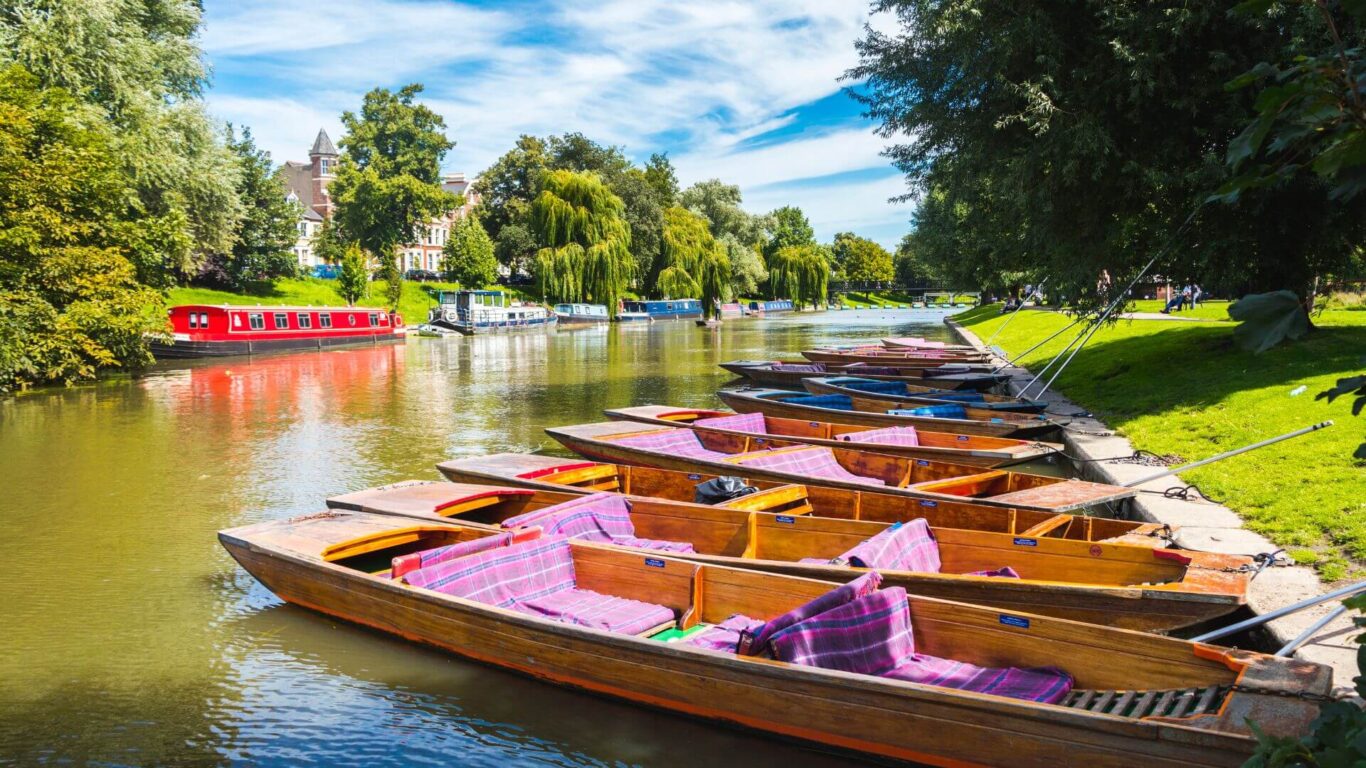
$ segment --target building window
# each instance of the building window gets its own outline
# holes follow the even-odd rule
[[[257,313],[253,313],[249,315],[250,327],[253,330],[264,330],[264,318],[263,314]]]
[[[320,328],[332,328],[332,317],[330,313],[319,313],[319,324]]]
[[[370,313],[368,317],[369,322],[369,326],[373,327],[378,325],[378,317],[379,317],[377,313]]]
[[[331,161],[327,158],[319,158],[319,169],[320,175],[328,175],[330,171]]]
[[[273,315],[273,325],[275,329],[288,329],[288,316],[284,313],[277,313]]]
[[[298,327],[301,329],[309,329],[312,327],[311,316],[305,313],[299,313],[297,316]]]

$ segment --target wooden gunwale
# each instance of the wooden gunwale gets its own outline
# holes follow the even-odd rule
[[[814,377],[801,380],[802,386],[812,394],[839,394],[867,400],[882,400],[894,402],[914,402],[928,404],[960,404],[982,409],[980,402],[988,403],[987,409],[994,405],[999,409],[1016,408],[1015,412],[1024,413],[1042,413],[1044,408],[1043,403],[1035,403],[1027,402],[1017,397],[991,394],[981,394],[983,400],[978,403],[958,401],[935,395],[935,387],[900,383],[907,391],[902,394],[893,394],[860,390],[839,384],[838,380],[844,378],[863,378],[856,376],[836,376],[832,377]]]
[[[995,371],[995,366],[985,362],[976,362],[953,357],[941,357],[898,355],[894,353],[884,354],[863,354],[824,350],[806,350],[801,352],[802,356],[812,362],[841,364],[860,363],[906,369],[925,370],[947,365],[962,366],[969,372],[990,373]]]
[[[933,370],[903,369],[903,375],[894,375],[867,373],[860,368],[836,364],[826,364],[826,370],[818,372],[796,371],[773,368],[775,364],[804,364],[808,361],[751,361],[737,360],[717,364],[722,368],[736,376],[769,386],[801,388],[801,380],[805,378],[838,375],[858,376],[862,378],[927,385],[962,391],[984,391],[996,389],[1008,376],[982,373],[969,373],[938,375],[930,375]]]
[[[534,677],[700,717],[728,721],[759,730],[886,757],[943,765],[976,764],[1052,765],[1083,760],[1098,765],[1132,765],[1137,757],[1149,765],[1238,765],[1254,744],[1247,735],[1199,728],[1192,724],[1141,721],[902,682],[736,657],[564,625],[405,586],[242,537],[252,527],[219,533],[223,545],[247,571],[288,602]],[[1150,654],[1177,656],[1186,643],[1112,630],[1085,644],[1075,635],[1098,630],[1070,622],[1030,617],[1035,638],[1063,635],[1068,644],[1111,655],[1127,646]],[[987,610],[916,597],[915,606],[950,612],[955,623],[974,618],[984,622]],[[1007,637],[1023,631],[989,627],[991,633]],[[1236,693],[1228,698],[1264,698]]]

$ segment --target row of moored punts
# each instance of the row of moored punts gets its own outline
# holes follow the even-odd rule
[[[441,463],[441,481],[412,481],[333,496],[320,513],[222,531],[219,540],[244,568],[285,601],[555,683],[868,756],[940,765],[1241,765],[1256,744],[1250,724],[1273,736],[1304,733],[1333,682],[1329,669],[1312,663],[1178,639],[1240,610],[1257,569],[1250,558],[1177,549],[1166,527],[1114,517],[1133,489],[1023,471],[1021,465],[1057,454],[1056,432],[1066,425],[1035,404],[991,394],[965,375],[995,375],[975,351],[897,339],[872,347],[808,351],[804,356],[822,368],[796,380],[807,392],[761,389],[723,392],[729,411],[650,405],[611,409],[605,422],[555,427],[546,432],[582,459],[524,453],[466,457]],[[899,373],[862,376],[834,357],[915,360]]]

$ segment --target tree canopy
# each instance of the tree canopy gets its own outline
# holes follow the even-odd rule
[[[544,298],[553,301],[592,301],[605,304],[613,315],[636,266],[630,252],[630,232],[625,220],[625,205],[595,174],[557,170],[545,174],[540,193],[530,206],[531,227],[539,242],[546,244],[536,254],[535,269],[537,283]]]
[[[230,125],[226,133],[226,144],[239,163],[237,191],[244,212],[231,248],[227,253],[211,253],[200,267],[199,279],[228,289],[241,290],[254,281],[269,280],[297,273],[297,264],[292,248],[297,239],[302,207],[288,199],[282,170],[274,166],[269,153],[256,147],[249,128],[243,128],[240,139]]]
[[[728,298],[731,267],[725,248],[711,235],[706,219],[676,204],[665,211],[663,235],[662,266],[658,280],[659,289],[667,298],[700,297],[705,317],[720,313],[718,304]]]
[[[494,254],[494,244],[475,215],[465,215],[457,221],[443,249],[441,269],[446,279],[457,282],[465,288],[479,289],[496,281],[498,263]]]
[[[837,233],[831,248],[834,265],[846,280],[858,282],[883,282],[890,281],[895,277],[892,255],[878,243],[848,232]]]
[[[830,269],[828,256],[824,248],[813,243],[799,245],[791,245],[780,248],[768,257],[767,267],[769,275],[770,295],[774,298],[790,298],[799,307],[804,305],[823,306],[827,298]]]

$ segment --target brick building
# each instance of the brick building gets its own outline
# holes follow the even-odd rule
[[[334,178],[339,154],[325,131],[320,129],[309,152],[309,163],[288,161],[283,165],[289,189],[288,198],[302,205],[304,212],[298,224],[298,239],[293,250],[300,266],[310,269],[323,263],[313,252],[313,240],[324,222],[334,213],[335,206],[328,193],[328,186]],[[439,269],[441,253],[455,222],[468,213],[479,201],[478,193],[463,173],[443,175],[442,188],[450,192],[463,195],[466,203],[447,215],[428,223],[417,242],[400,246],[398,250],[400,270],[418,269],[433,271]]]

